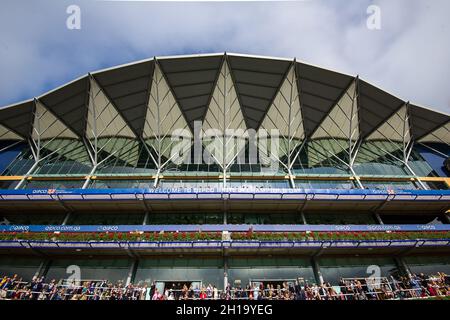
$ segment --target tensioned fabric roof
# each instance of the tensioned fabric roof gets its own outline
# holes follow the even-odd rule
[[[343,138],[348,130],[350,136],[372,139],[384,124],[407,106],[408,137],[416,141],[449,143],[450,116],[400,99],[385,91],[357,77],[326,69],[289,59],[225,53],[163,57],[157,57],[91,73],[33,99],[9,106],[0,109],[0,140],[17,140],[33,138],[36,132],[46,132],[45,138],[50,139],[53,132],[60,134],[64,131],[64,137],[89,138],[89,121],[99,121],[88,112],[101,96],[106,112],[121,126],[125,136],[145,137],[146,124],[155,122],[145,118],[152,115],[148,110],[155,100],[166,101],[167,107],[177,113],[174,122],[187,124],[192,131],[195,121],[205,121],[209,110],[218,103],[212,94],[222,85],[223,70],[227,70],[227,81],[231,81],[235,101],[226,106],[238,106],[241,112],[232,112],[242,118],[247,129],[264,127],[263,123],[272,106],[282,97],[288,105],[286,80],[291,83],[290,87],[297,91],[291,107],[297,109],[300,102],[301,115],[295,119],[301,119],[301,124],[289,118],[290,123],[297,123],[305,137],[313,139],[324,136],[323,127],[329,127],[330,118],[337,117],[334,125],[355,119],[357,126],[347,124],[329,132],[340,132],[335,138]],[[164,98],[159,96],[160,89],[153,88],[155,71],[159,74],[158,86],[168,85]],[[287,124],[278,116],[280,129]],[[52,131],[45,129],[53,125]],[[39,131],[34,128],[39,123]],[[290,132],[298,132],[297,127]],[[166,129],[172,124],[165,124]],[[293,78],[296,85],[291,84]]]

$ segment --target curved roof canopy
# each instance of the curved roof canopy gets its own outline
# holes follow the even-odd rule
[[[33,99],[0,109],[0,140],[19,140],[32,139],[41,133],[41,139],[50,139],[57,135],[63,138],[90,138],[92,127],[109,120],[119,127],[123,136],[148,138],[150,132],[155,135],[163,129],[188,126],[193,131],[194,121],[210,122],[218,102],[214,95],[217,90],[231,88],[230,96],[234,96],[235,101],[227,102],[232,113],[243,118],[239,128],[255,129],[278,126],[282,133],[301,138],[320,139],[327,135],[341,139],[376,139],[382,135],[387,139],[398,140],[398,136],[420,142],[441,142],[450,144],[450,116],[404,101],[357,77],[325,69],[290,59],[223,53],[217,54],[159,57],[115,67],[91,73]],[[150,110],[156,103],[161,114],[175,114],[166,117],[166,123],[149,127],[153,122]],[[111,135],[115,130],[105,128],[104,135]],[[408,127],[398,131],[399,121]],[[226,70],[227,81],[223,83],[223,70]],[[286,129],[286,125],[295,127]]]

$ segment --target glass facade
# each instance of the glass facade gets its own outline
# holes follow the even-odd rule
[[[428,256],[408,256],[404,258],[405,261],[409,268],[412,273],[418,274],[423,273],[427,275],[436,275],[438,271],[446,274],[450,274],[450,255],[430,255]]]
[[[141,259],[139,262],[135,277],[135,283],[145,283],[150,284],[154,281],[158,281],[162,282],[167,281],[173,282],[196,281],[202,281],[205,286],[209,284],[216,285],[219,289],[223,289],[223,275],[224,277],[223,261],[221,258],[209,257],[175,257],[174,258],[158,257]]]
[[[263,213],[265,212],[257,213],[227,213],[227,222],[230,224],[304,224],[301,216],[298,212],[288,213],[283,212],[279,213]]]
[[[41,160],[33,173],[35,175],[86,175],[91,171],[92,165],[88,153],[84,144],[82,141],[73,139],[53,139],[49,141],[42,141],[42,148],[40,156]]]
[[[23,189],[78,189],[82,187],[84,183],[84,179],[82,180],[30,180],[26,182],[23,186]]]
[[[297,159],[293,164],[292,173],[296,175],[346,175],[350,174],[349,168],[344,164],[348,162],[348,141],[341,139],[319,139],[317,140],[309,141],[301,150]]]
[[[38,258],[28,257],[13,256],[0,255],[0,279],[5,275],[12,276],[16,274],[24,281],[30,281],[39,270],[42,260]]]
[[[307,223],[315,225],[321,224],[330,225],[350,225],[348,224],[357,225],[363,225],[378,224],[374,217],[372,213],[362,212],[355,213],[343,212],[336,212],[331,211],[327,212],[305,212],[305,218]]]
[[[4,220],[7,224],[26,225],[60,225],[64,220],[65,214],[56,212],[52,213],[47,212],[45,213],[31,213],[27,214],[23,213],[9,214],[0,214],[0,219]]]
[[[361,256],[357,257],[321,257],[318,262],[320,266],[320,270],[322,274],[324,281],[336,284],[342,278],[369,278],[373,273],[372,266],[379,267],[381,277],[387,277],[397,273],[398,269],[393,259],[386,257],[364,257]]]
[[[54,279],[58,281],[67,279],[82,280],[107,280],[114,283],[120,281],[125,282],[127,278],[131,265],[131,260],[121,258],[109,259],[93,259],[85,258],[83,259],[60,259],[52,260],[46,275],[46,279]],[[78,279],[77,275],[78,267],[80,272]]]
[[[264,279],[269,280],[294,280],[300,278],[302,278],[309,283],[316,283],[316,282],[310,260],[308,257],[293,258],[281,257],[237,257],[229,258],[228,261],[229,271],[228,269],[229,282],[233,285],[238,279],[244,287],[251,281]]]
[[[75,213],[71,214],[67,224],[72,225],[142,225],[144,218],[144,213],[122,212],[106,212],[102,213],[96,212],[91,213]]]
[[[363,181],[365,180],[361,181],[361,182],[365,189],[384,190],[413,190],[420,189],[417,183],[410,181],[391,181],[387,180],[383,181]]]
[[[156,165],[149,152],[151,147],[146,146],[141,142],[137,140],[126,138],[101,138],[98,143],[102,145],[98,160],[100,164],[96,170],[96,174],[152,174],[156,173]]]
[[[186,212],[182,213],[153,213],[149,214],[147,220],[147,224],[152,225],[163,225],[167,224],[171,225],[198,224],[223,224],[223,213],[219,212],[215,213],[208,213]]]
[[[286,225],[279,230],[291,231],[292,225],[303,225],[441,224],[449,223],[444,192],[414,192],[417,198],[399,194],[403,190],[449,190],[450,125],[448,116],[404,102],[354,77],[317,68],[292,60],[243,57],[230,54],[198,57],[154,59],[90,74],[23,104],[0,109],[0,188],[4,190],[0,197],[0,223],[23,225],[175,225],[195,225],[218,224],[244,225],[242,230],[249,230],[251,225]],[[263,279],[288,281],[299,278],[316,283],[310,257],[319,252],[311,244],[285,249],[276,243],[277,248],[258,249],[230,247],[228,261],[215,248],[211,250],[183,249],[177,252],[152,248],[139,258],[135,282],[172,281],[201,281],[222,286],[226,267],[230,283],[240,280],[242,285]],[[367,277],[368,267],[378,265],[385,276],[396,272],[397,268],[392,258],[354,256],[352,251],[335,247],[319,254],[330,255],[339,251],[344,256],[319,256],[319,265],[325,281],[336,282],[342,277]],[[47,278],[65,278],[69,276],[67,266],[81,266],[81,278],[89,279],[125,280],[133,264],[131,260],[108,256],[91,258],[83,251],[83,257],[56,259],[50,263]],[[14,268],[30,278],[39,265],[36,260],[25,262],[0,256],[0,269],[10,273]],[[436,269],[448,270],[448,258],[410,258],[412,269],[430,272]],[[125,195],[104,189],[159,189],[161,193],[130,191]],[[206,191],[234,188],[220,198]],[[89,188],[85,193],[49,190]],[[282,194],[273,191],[296,188]],[[369,193],[361,189],[389,191]],[[368,253],[361,246],[354,251]],[[179,149],[181,140],[187,144]],[[16,189],[18,194],[5,190]],[[336,190],[353,190],[347,193]]]

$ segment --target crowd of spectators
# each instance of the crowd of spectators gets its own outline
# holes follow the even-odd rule
[[[213,299],[238,300],[365,300],[416,299],[434,297],[450,297],[450,277],[443,273],[431,276],[427,276],[422,273],[395,278],[379,278],[341,279],[337,286],[329,283],[317,284],[308,284],[301,280],[293,282],[284,282],[276,284],[262,282],[244,287],[228,285],[225,290],[220,290],[214,285],[208,284],[207,286],[197,287],[185,284],[180,289],[173,284],[160,292],[155,283],[138,285],[131,284],[125,285],[122,281],[115,284],[103,280],[85,281],[81,283],[52,280],[48,282],[42,277],[34,277],[30,282],[24,281],[16,275],[11,277],[5,276],[0,279],[0,299],[15,300],[209,300]]]

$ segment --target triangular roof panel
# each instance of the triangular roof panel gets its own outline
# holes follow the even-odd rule
[[[227,61],[224,60],[213,95],[204,120],[203,127],[204,133],[207,141],[212,138],[215,142],[214,144],[207,144],[205,149],[209,152],[216,155],[220,165],[226,165],[232,161],[235,156],[245,148],[245,144],[235,141],[236,138],[242,142],[246,131],[246,126],[233,81]],[[219,130],[213,133],[213,130]],[[231,132],[231,136],[227,135]]]
[[[39,98],[42,103],[68,127],[80,137],[84,136],[84,133],[86,125],[86,118],[89,93],[89,80],[88,76],[85,76],[53,91]]]
[[[25,102],[15,105],[0,109],[0,124],[1,124],[17,134],[25,138],[29,137],[31,133],[32,129],[33,116],[34,100],[30,100]]]
[[[209,103],[223,57],[223,55],[214,55],[210,56],[201,56],[174,58],[162,58],[157,60],[165,77],[174,94],[175,97],[189,125],[193,128],[193,121],[202,121],[206,113],[207,107]]]
[[[151,60],[98,72],[93,74],[93,76],[104,91],[107,97],[108,97],[125,120],[137,135],[141,135],[143,130],[147,104],[151,81],[155,62],[152,60]]]
[[[300,103],[302,108],[305,132],[306,136],[310,136],[322,122],[333,107],[344,94],[351,83],[355,78],[351,76],[324,69],[302,63],[296,63],[298,84],[300,96]]]
[[[350,86],[346,92],[340,99],[316,130],[311,137],[312,139],[325,138],[332,138],[357,140],[359,136],[358,123],[358,111],[356,99],[356,80]]]
[[[10,130],[4,126],[0,124],[0,140],[23,140],[23,138],[18,135],[14,132]]]
[[[450,122],[447,123],[447,124],[435,130],[418,141],[421,142],[442,143],[444,143],[450,145]]]
[[[399,142],[407,142],[411,139],[410,132],[410,127],[408,119],[408,109],[406,103],[394,114],[388,119],[384,122],[372,133],[365,139],[370,140],[389,140]]]
[[[124,137],[135,138],[135,135],[103,91],[99,86],[94,79],[91,79],[91,96],[89,100],[88,125],[86,136],[90,139],[96,137],[112,137],[116,136]]]
[[[365,137],[369,135],[381,125],[385,121],[398,111],[405,103],[404,101],[362,80],[359,80],[359,115],[361,135]]]
[[[414,139],[419,139],[429,134],[438,128],[442,127],[446,123],[450,120],[450,116],[431,110],[414,105],[410,105],[409,108],[410,119],[412,135],[413,135]]]
[[[232,76],[233,76],[237,93],[240,101],[243,115],[249,128],[258,129],[262,122],[266,113],[267,112],[287,73],[292,62],[288,60],[278,60],[270,58],[261,58],[233,55],[228,55],[227,58],[229,62]]]
[[[34,121],[32,137],[35,139],[50,139],[55,137],[64,138],[71,138],[76,139],[77,135],[70,130],[63,122],[57,118],[38,101],[36,101],[36,105]]]

